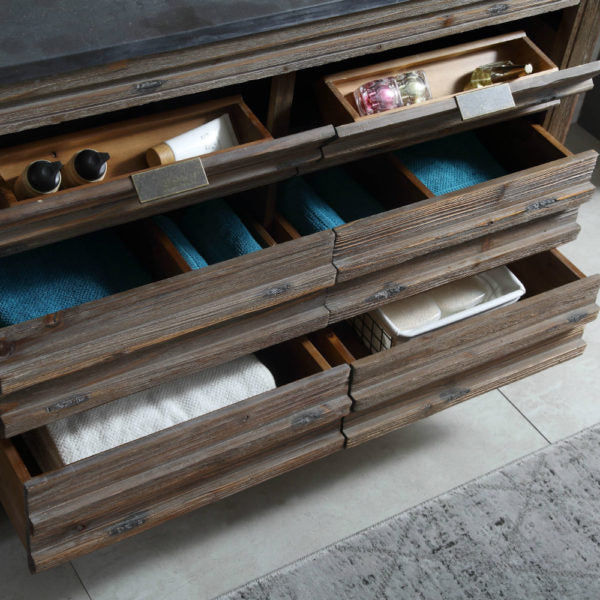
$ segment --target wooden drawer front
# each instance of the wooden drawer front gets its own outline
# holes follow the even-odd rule
[[[0,257],[110,226],[128,222],[269,183],[295,175],[297,165],[320,160],[322,144],[336,135],[331,125],[280,138],[274,139],[239,97],[204,103],[197,108],[180,109],[143,118],[65,135],[20,147],[3,149],[0,155],[0,185],[3,177],[7,180],[0,188]],[[241,142],[239,146],[205,155],[201,158],[209,185],[177,192],[142,204],[130,175],[148,169],[143,155],[149,147],[198,125],[198,118],[206,114],[213,118],[221,114],[230,114]],[[67,161],[74,152],[90,146],[110,151],[111,157],[105,181],[66,189],[53,194],[17,201],[12,191],[13,181],[23,168],[34,160],[42,159]],[[174,164],[152,168],[155,172],[164,168],[165,177]],[[170,176],[177,185],[183,176]]]
[[[600,275],[579,279],[581,274],[571,269],[557,252],[549,252],[523,259],[509,266],[521,280],[531,296],[515,304],[486,313],[412,339],[389,350],[360,359],[352,364],[353,372],[350,393],[353,400],[353,413],[345,422],[344,431],[351,444],[359,443],[423,416],[423,412],[435,412],[452,404],[570,357],[583,351],[584,345],[579,339],[584,324],[595,319],[598,309],[595,302],[600,282]]]
[[[391,267],[339,283],[327,291],[326,304],[330,314],[330,323],[359,315],[391,301],[398,300],[443,284],[511,262],[523,257],[556,247],[575,239],[581,229],[577,223],[577,208],[566,211],[483,236],[470,241],[401,262],[396,266]]]
[[[332,285],[335,279],[335,268],[330,264],[334,233],[326,231],[299,240],[292,244],[283,244],[103,299],[0,330],[0,381],[3,401],[5,395],[45,381],[90,368],[112,359],[127,360],[133,353],[205,330],[232,319],[237,319],[291,300],[310,295]]]
[[[10,437],[59,419],[151,387],[165,381],[226,362],[268,346],[323,327],[327,324],[329,314],[324,305],[324,293],[297,300],[207,329],[190,336],[185,336],[135,353],[119,355],[113,360],[6,395],[0,403],[0,437]]]
[[[424,200],[344,225],[335,229],[334,263],[338,271],[337,282],[344,282],[377,270],[388,268],[410,259],[456,245],[562,211],[571,209],[590,199],[594,188],[590,182],[597,155],[593,150],[553,160],[454,192]],[[538,128],[539,143],[548,144],[547,134]]]
[[[17,527],[24,522],[18,515],[19,498],[25,497],[26,536],[32,570],[42,570],[128,536],[343,448],[344,439],[340,431],[341,418],[349,412],[351,403],[347,393],[350,367],[344,365],[314,374],[230,406],[58,469],[33,477],[28,476],[9,440],[3,441],[0,466],[11,485],[1,489],[3,503],[11,508]]]

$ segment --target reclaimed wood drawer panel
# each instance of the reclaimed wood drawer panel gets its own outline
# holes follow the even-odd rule
[[[333,126],[325,126],[274,140],[240,96],[236,96],[111,124],[106,126],[87,129],[0,150],[0,257],[59,240],[171,210],[272,182],[295,174],[297,165],[320,160],[322,143],[336,135]],[[106,176],[101,182],[64,189],[52,194],[17,200],[13,191],[14,181],[28,164],[39,159],[68,161],[73,152],[90,147],[111,153]],[[194,160],[149,168],[144,155],[149,148],[222,115],[229,115],[239,142],[237,146],[203,155],[201,161],[209,184],[198,188],[197,182],[186,184],[188,178],[196,179],[199,166]],[[142,201],[132,177],[149,174],[172,184],[167,191]],[[173,169],[187,167],[185,174]]]
[[[345,418],[344,432],[347,437],[347,447],[353,447],[386,434],[471,398],[524,378],[560,363],[573,359],[582,354],[585,349],[585,343],[581,338],[582,332],[576,330],[572,335],[561,336],[535,345],[524,352],[514,353],[473,370],[462,372],[451,379],[428,386],[407,397],[399,397],[396,403],[390,404],[366,413],[355,413]]]
[[[334,283],[336,274],[331,259],[334,233],[326,231],[306,237],[292,245],[280,245],[213,265],[37,319],[0,329],[0,390],[3,395],[52,379],[82,370],[118,357],[124,358],[133,353],[186,335],[190,335],[232,319],[239,319],[258,311],[320,291]]]
[[[293,301],[203,330],[193,335],[184,336],[135,353],[120,355],[99,365],[41,383],[0,397],[0,437],[10,437],[75,413],[81,412],[173,379],[190,374],[201,368],[208,368],[325,326],[330,316],[324,305],[324,294],[320,293]]]
[[[325,160],[337,162],[411,144],[438,136],[441,130],[450,133],[549,108],[547,104],[593,88],[592,78],[600,72],[600,61],[561,70],[520,31],[482,40],[334,74],[325,77],[321,106],[326,119],[336,123],[337,138],[324,147]],[[352,94],[358,86],[369,81],[413,69],[423,69],[428,77],[433,99],[423,103],[406,106],[381,113],[364,116],[359,115]],[[501,85],[509,101],[491,101],[488,97],[494,94],[494,85],[475,90],[462,91],[470,73],[478,66],[497,60],[510,59],[518,63],[532,63],[534,73]],[[463,105],[468,101],[477,105],[477,114],[468,114]]]
[[[350,368],[345,365],[332,368],[307,339],[299,339],[271,348],[259,357],[271,368],[279,387],[275,389],[63,467],[55,464],[52,470],[33,476],[11,440],[3,440],[0,467],[11,485],[0,488],[2,502],[11,508],[12,518],[25,535],[32,570],[43,570],[128,536],[343,448],[344,439],[340,431],[341,418],[349,412],[351,402],[347,394]],[[25,515],[17,515],[19,503]],[[19,497],[27,499],[21,505]]]
[[[579,340],[584,324],[595,319],[598,311],[595,301],[600,285],[600,275],[585,277],[555,250],[525,258],[507,265],[525,285],[527,296],[515,304],[497,309],[411,339],[388,350],[353,361],[350,394],[353,400],[352,414],[345,422],[345,433],[351,443],[356,443],[400,425],[385,426],[383,414],[389,414],[393,424],[409,422],[408,417],[399,420],[397,415],[410,413],[413,421],[424,411],[435,411],[499,385],[499,381],[512,381],[527,373],[536,370],[536,361],[540,358],[540,369],[581,352],[584,346]],[[352,428],[359,434],[356,441],[352,441]],[[373,413],[373,427],[367,424]],[[472,387],[467,384],[471,379],[477,383]]]
[[[387,303],[425,291],[431,288],[493,268],[539,252],[552,249],[575,239],[580,230],[577,220],[577,209],[575,208],[480,237],[470,241],[426,254],[360,277],[342,282],[327,290],[326,306],[330,314],[330,323],[353,317]]]
[[[338,271],[337,282],[341,283],[446,248],[576,207],[590,198],[594,188],[590,180],[598,156],[593,150],[573,155],[539,126],[520,120],[478,130],[477,135],[509,174],[460,190],[436,197],[421,184],[424,199],[335,228],[334,263]],[[399,162],[394,154],[385,156],[390,160]],[[406,175],[414,181],[414,173]]]

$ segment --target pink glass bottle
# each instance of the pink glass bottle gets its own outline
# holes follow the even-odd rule
[[[363,116],[374,114],[403,106],[421,102],[431,99],[430,89],[423,71],[411,71],[393,76],[372,81],[362,85],[354,91],[354,96],[359,113]]]

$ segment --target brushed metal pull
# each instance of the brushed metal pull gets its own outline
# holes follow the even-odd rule
[[[210,185],[201,159],[197,157],[157,167],[130,176],[132,180],[140,203],[152,202],[170,197],[186,192],[192,191]]]
[[[463,121],[484,116],[516,107],[510,86],[507,82],[461,93],[457,94],[455,98]]]

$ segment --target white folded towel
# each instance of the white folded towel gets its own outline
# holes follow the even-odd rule
[[[46,427],[63,462],[68,464],[194,418],[274,388],[275,382],[272,374],[253,354],[219,366],[177,379],[52,423]]]

